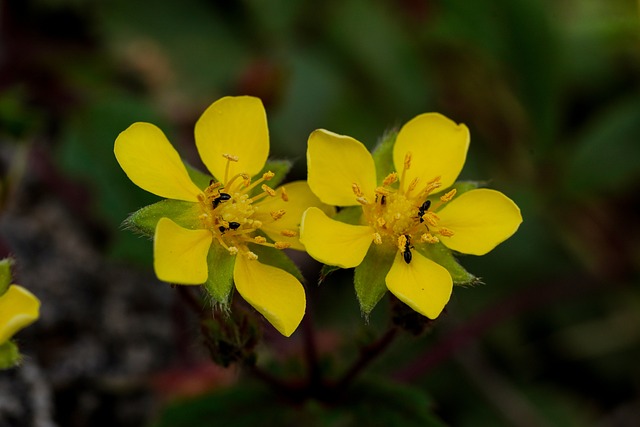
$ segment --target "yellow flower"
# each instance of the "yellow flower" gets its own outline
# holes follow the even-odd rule
[[[309,186],[322,202],[340,206],[361,206],[360,225],[347,224],[330,218],[318,209],[310,208],[304,213],[301,228],[301,240],[310,255],[325,264],[347,268],[359,266],[367,254],[375,250],[379,260],[389,259],[385,280],[387,289],[417,312],[432,319],[439,315],[451,296],[453,281],[449,271],[429,258],[429,249],[443,244],[450,249],[464,254],[483,255],[513,234],[522,222],[520,211],[514,202],[498,191],[487,189],[474,189],[457,195],[455,189],[441,193],[453,185],[464,164],[469,143],[469,132],[464,124],[459,125],[439,114],[429,113],[417,116],[402,127],[393,146],[393,172],[377,176],[374,160],[364,145],[353,138],[322,130],[314,131],[309,137],[307,154]]]
[[[13,284],[9,286],[6,292],[0,296],[0,346],[8,341],[15,333],[36,321],[39,317],[39,313],[40,301],[31,293],[21,286]]]
[[[298,239],[300,217],[307,206],[318,206],[326,210],[304,181],[290,183],[274,190],[266,183],[275,176],[271,171],[260,174],[266,162],[269,151],[269,139],[265,110],[259,98],[245,97],[224,97],[214,103],[202,114],[195,127],[195,142],[202,161],[214,177],[205,188],[199,188],[192,180],[179,155],[159,128],[149,123],[135,123],[119,135],[115,143],[114,152],[119,164],[131,180],[142,189],[162,197],[176,200],[181,212],[171,219],[162,217],[156,224],[154,238],[154,268],[159,280],[186,285],[204,284],[218,302],[226,303],[232,288],[232,280],[241,296],[258,311],[283,335],[290,336],[298,326],[305,312],[306,300],[303,286],[297,278],[289,272],[262,262],[262,252],[268,261],[278,254],[261,251],[264,247],[277,251],[288,247],[304,250]]]

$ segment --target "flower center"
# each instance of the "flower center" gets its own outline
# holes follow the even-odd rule
[[[277,197],[276,191],[263,182],[273,179],[275,174],[270,171],[265,173],[258,179],[252,182],[250,176],[244,172],[228,178],[229,162],[237,162],[239,157],[228,154],[224,154],[227,164],[224,180],[220,182],[211,180],[209,185],[199,197],[199,203],[202,212],[199,217],[205,229],[209,229],[218,243],[224,247],[231,255],[242,254],[254,260],[259,257],[249,249],[248,244],[253,243],[283,249],[289,247],[290,243],[277,241],[273,243],[267,242],[266,238],[257,232],[265,223],[256,218],[261,200],[268,197]],[[270,213],[269,221],[277,221],[286,213],[283,209]],[[288,195],[282,187],[279,195],[283,200],[288,201]],[[283,235],[292,237],[298,234],[293,231],[283,230]],[[262,191],[253,196],[250,194],[259,184]]]
[[[375,244],[390,244],[396,246],[403,254],[405,262],[410,263],[412,258],[411,251],[414,242],[425,242],[433,244],[439,242],[439,236],[449,237],[453,235],[453,231],[438,225],[440,219],[436,213],[444,203],[448,202],[455,196],[456,190],[452,189],[437,200],[429,199],[429,195],[441,186],[441,180],[439,176],[425,183],[420,183],[417,177],[406,185],[406,172],[411,168],[411,153],[406,153],[403,169],[399,178],[398,172],[393,172],[385,178],[382,185],[376,188],[373,200],[369,200],[362,192],[356,182],[352,188],[358,202],[362,205],[365,220],[375,231],[372,237]]]

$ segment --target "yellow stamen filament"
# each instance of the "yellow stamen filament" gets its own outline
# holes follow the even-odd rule
[[[421,235],[421,241],[429,243],[434,244],[439,242],[439,239],[435,236],[434,236],[430,233],[426,233]]]
[[[231,191],[231,187],[234,182],[239,178],[243,178],[243,183],[246,182],[247,179],[251,179],[250,178],[247,174],[243,173],[239,173],[234,176],[227,182],[226,187],[228,191]]]
[[[455,195],[457,191],[456,189],[453,189],[451,190],[440,197],[440,200],[444,203],[451,201],[452,199]]]
[[[289,201],[289,197],[284,187],[281,187],[281,196],[282,200],[286,202]]]
[[[230,162],[232,161],[236,162],[240,159],[236,156],[234,156],[230,154],[224,154],[222,155],[227,161],[225,168],[224,182],[227,183],[228,181],[228,175],[229,174]]]
[[[284,209],[280,209],[282,210],[274,211],[270,212],[271,217],[276,221],[284,216],[286,212]]]
[[[276,194],[275,190],[274,190],[267,185],[265,184],[264,183],[261,187],[262,190],[270,196],[275,198]]]
[[[398,174],[395,172],[391,172],[383,181],[383,185],[385,186],[389,186],[394,183],[398,180]]]
[[[410,183],[406,192],[407,197],[409,193],[415,189],[418,183],[418,179],[416,176]]]
[[[291,230],[284,229],[286,230],[281,230],[280,234],[287,237],[295,237],[299,234],[295,231]]]
[[[362,197],[363,195],[363,194],[358,184],[356,183],[352,183],[352,190],[357,197]]]
[[[276,249],[285,249],[290,247],[291,245],[291,243],[286,242],[276,241],[274,245]]]
[[[382,244],[382,239],[380,234],[376,232],[377,233],[373,233],[373,242],[378,245]]]
[[[439,234],[446,237],[450,237],[454,235],[454,232],[451,230],[447,228],[443,227],[441,227],[438,231]]]
[[[375,189],[375,193],[380,195],[384,195],[386,196],[392,193],[391,192],[391,191],[383,187],[378,187]]]
[[[402,234],[398,236],[397,245],[398,249],[402,252],[406,249],[407,239],[408,238],[404,235]]]
[[[266,242],[266,238],[265,238],[262,236],[257,236],[255,237],[254,238],[254,242],[260,244],[261,244]]]

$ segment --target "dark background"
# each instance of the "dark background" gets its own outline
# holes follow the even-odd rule
[[[1,174],[0,255],[16,257],[15,280],[42,299],[42,319],[16,336],[26,359],[23,368],[0,373],[0,426],[97,426],[180,425],[188,419],[189,425],[256,425],[270,419],[277,425],[360,425],[364,402],[334,407],[311,401],[293,406],[281,401],[266,404],[268,393],[235,369],[221,370],[207,362],[196,323],[174,289],[156,280],[151,269],[152,243],[119,228],[127,214],[158,199],[131,184],[111,154],[115,137],[134,121],[149,121],[161,127],[186,160],[198,165],[192,126],[208,104],[225,95],[250,94],[264,99],[271,133],[271,157],[295,160],[289,179],[304,179],[306,141],[310,132],[320,127],[355,137],[372,148],[383,133],[426,111],[437,111],[469,126],[473,140],[462,178],[484,180],[513,199],[522,209],[524,223],[512,238],[484,257],[461,257],[462,264],[483,279],[484,285],[455,289],[446,314],[423,337],[402,336],[369,371],[386,381],[357,391],[383,389],[390,407],[404,399],[406,418],[426,404],[447,424],[457,426],[636,426],[640,412],[640,295],[638,288],[640,159],[640,44],[637,2],[618,0],[287,1],[159,0],[152,1],[2,0],[0,12],[0,170]],[[338,372],[357,354],[357,346],[378,333],[387,314],[387,303],[377,307],[370,325],[361,319],[348,272],[307,291],[327,374]],[[260,347],[259,363],[293,377],[301,368],[300,332],[284,341],[266,330],[267,346]],[[201,396],[206,390],[215,392],[202,400],[199,413],[183,396]],[[317,267],[306,258],[298,258],[312,281]],[[179,402],[168,412],[163,411],[166,402]]]

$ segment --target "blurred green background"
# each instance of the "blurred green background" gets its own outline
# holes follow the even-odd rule
[[[280,425],[367,425],[364,413],[386,404],[404,414],[369,420],[368,425],[426,425],[421,413],[427,404],[445,424],[456,426],[632,426],[640,417],[640,293],[638,289],[640,184],[640,39],[637,3],[627,0],[432,0],[351,0],[316,2],[296,0],[158,0],[152,1],[2,0],[0,35],[0,129],[2,141],[3,211],[10,211],[27,180],[59,201],[77,225],[90,230],[105,261],[149,272],[151,268],[152,244],[119,228],[127,214],[158,199],[131,184],[117,164],[111,150],[117,134],[136,121],[149,121],[161,127],[186,160],[198,166],[192,127],[204,108],[221,96],[247,94],[264,99],[271,135],[271,157],[295,160],[289,179],[304,179],[306,139],[318,127],[353,136],[372,148],[383,133],[426,111],[437,111],[470,127],[472,142],[462,179],[490,180],[490,186],[507,194],[522,208],[524,222],[516,235],[485,257],[462,257],[462,265],[483,279],[484,285],[456,289],[447,313],[427,334],[417,338],[404,335],[371,370],[391,383],[357,386],[353,392],[374,395],[368,402],[332,408],[311,402],[293,409],[284,403],[255,408],[253,419],[242,410],[266,399],[266,392],[231,384],[221,388],[222,395],[181,411],[180,404],[163,417],[183,419],[190,413],[189,426],[212,425],[214,420],[198,420],[198,413],[227,425],[248,425],[277,410]],[[311,309],[328,343],[328,352],[341,355],[325,368],[329,371],[358,352],[352,343],[377,332],[386,314],[384,305],[376,308],[371,325],[363,324],[347,273],[310,291]],[[154,402],[143,420],[117,420],[120,426],[162,421],[161,406]],[[69,405],[52,410],[56,421],[65,425]],[[2,256],[18,252],[9,241],[2,241]],[[160,425],[184,425],[174,420]]]

